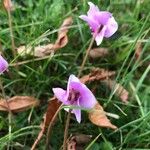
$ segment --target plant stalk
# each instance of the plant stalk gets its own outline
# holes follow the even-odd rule
[[[66,150],[67,148],[67,144],[68,132],[70,121],[71,114],[71,110],[70,109],[67,115],[67,118],[65,127],[64,136],[63,146],[63,150]]]
[[[80,77],[85,65],[87,59],[90,51],[94,42],[95,36],[93,36],[90,43],[88,48],[86,52],[86,54],[84,58],[80,67],[80,68],[78,75],[78,79]],[[64,150],[66,150],[67,146],[67,142],[68,132],[70,121],[71,113],[71,109],[67,115],[67,119],[64,133],[63,149]]]
[[[80,68],[78,75],[78,79],[80,77],[85,65],[87,59],[90,51],[94,42],[94,38],[96,37],[93,36],[90,43],[85,55],[85,56],[80,67]]]
[[[11,41],[12,51],[15,59],[16,54],[15,45],[13,32],[12,25],[12,19],[10,10],[7,10],[8,16],[8,21],[10,32]]]

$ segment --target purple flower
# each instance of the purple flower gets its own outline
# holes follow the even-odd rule
[[[82,83],[81,83],[79,79],[73,75],[70,75],[67,86],[67,90],[63,90],[62,88],[53,88],[53,90],[55,97],[65,105],[68,105],[80,107],[87,109],[90,109],[94,107],[96,103],[96,99],[92,92],[87,88],[87,86]],[[81,110],[80,108],[76,108],[71,111],[71,112],[75,114],[76,118],[79,123],[81,122]]]
[[[87,15],[83,15],[79,16],[82,20],[86,21],[90,27],[91,30],[97,44],[98,45],[100,45],[103,39],[103,37],[109,38],[110,37],[117,31],[118,27],[118,25],[111,13],[106,11],[100,11],[98,7],[91,2],[88,2],[88,3],[90,7],[88,13],[87,11]]]
[[[7,70],[8,66],[8,64],[6,60],[0,55],[0,74],[1,74],[5,71]]]

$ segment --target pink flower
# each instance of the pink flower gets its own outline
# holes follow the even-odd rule
[[[82,83],[81,83],[79,79],[73,75],[70,75],[68,82],[67,89],[68,90],[64,90],[61,88],[53,88],[53,90],[55,97],[65,105],[68,105],[80,107],[87,109],[90,109],[94,107],[96,103],[96,99],[92,92],[87,88],[87,86]],[[74,113],[78,122],[80,123],[81,121],[81,110],[80,108],[76,108],[72,110],[72,113]]]
[[[1,74],[8,69],[8,64],[6,60],[0,55],[0,74]]]
[[[88,3],[90,7],[88,13],[87,11],[87,15],[83,15],[79,16],[82,20],[86,21],[90,27],[91,30],[97,44],[98,45],[100,45],[104,37],[108,38],[112,36],[117,30],[118,29],[118,25],[111,13],[106,11],[100,11],[98,7],[91,2],[88,2]]]

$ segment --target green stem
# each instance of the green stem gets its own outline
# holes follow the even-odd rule
[[[2,92],[2,95],[6,102],[7,108],[9,113],[8,115],[8,121],[9,121],[9,129],[8,130],[9,130],[9,139],[11,139],[11,130],[13,129],[11,128],[12,119],[11,118],[12,118],[12,113],[9,106],[9,103],[8,104],[7,98],[2,84],[2,81],[0,77],[0,88]],[[9,147],[10,147],[10,142],[8,143],[7,148],[9,150]],[[10,141],[10,140],[9,140]]]

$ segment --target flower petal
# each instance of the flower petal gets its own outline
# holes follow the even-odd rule
[[[117,31],[118,27],[118,25],[114,18],[115,17],[111,17],[108,21],[106,27],[107,27],[105,33],[104,37],[105,36],[107,38],[111,36]]]
[[[70,83],[73,82],[80,82],[80,81],[75,75],[71,74],[69,77],[68,81],[66,94],[65,98],[68,99],[69,95],[69,92],[72,87],[71,87]]]
[[[69,82],[79,82],[80,84],[80,80],[74,75],[72,73],[69,77]]]
[[[87,88],[87,86],[82,83],[72,82],[71,84],[72,88],[80,93],[79,104],[79,106],[85,108],[89,109],[93,108],[96,103],[96,99],[92,92]]]
[[[61,88],[54,88],[52,89],[54,93],[54,94],[57,99],[65,104],[67,104],[66,93],[66,91]]]
[[[76,117],[76,119],[80,124],[81,120],[81,110],[79,109],[74,109],[73,108],[72,113],[74,113]],[[79,106],[80,108],[79,100],[79,98],[76,102],[75,104],[74,102],[74,106]]]
[[[8,63],[0,54],[0,74],[1,74],[8,69]]]
[[[75,115],[76,117],[76,119],[80,124],[81,120],[81,110],[79,109],[73,109],[73,111],[72,111]]]
[[[101,31],[101,32],[96,35],[95,40],[98,46],[99,45],[100,45],[102,41],[105,34],[106,28],[105,26],[104,26]]]
[[[91,17],[95,15],[95,13],[99,12],[100,11],[98,7],[91,2],[88,2],[88,4],[90,7],[87,13],[88,16]]]
[[[99,24],[106,25],[109,20],[112,16],[113,15],[109,12],[105,11],[99,11],[101,12],[97,12],[95,15],[95,18],[94,19],[98,21]]]
[[[96,33],[96,29],[97,30],[99,26],[98,22],[93,19],[88,17],[89,16],[84,15],[80,15],[82,16],[79,16],[79,18],[87,22],[90,27],[94,33],[95,31]]]

